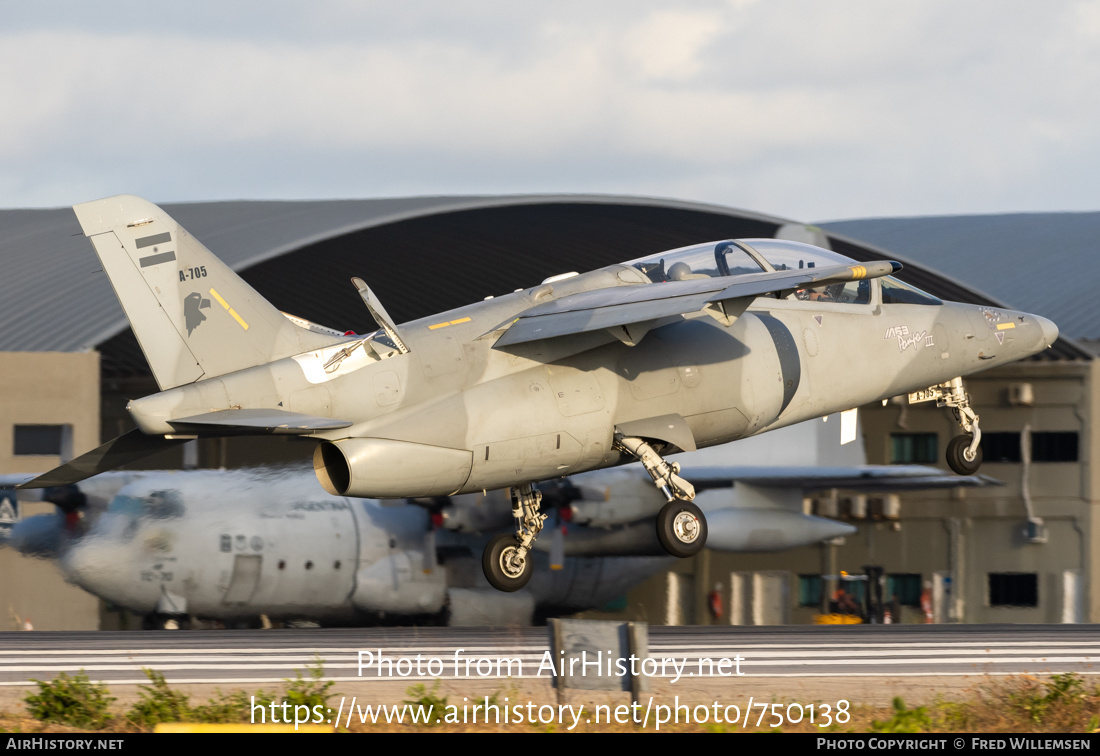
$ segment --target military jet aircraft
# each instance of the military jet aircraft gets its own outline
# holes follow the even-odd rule
[[[901,394],[950,407],[964,431],[948,447],[948,463],[960,473],[977,471],[981,433],[961,377],[1034,354],[1054,342],[1058,328],[1048,319],[1024,313],[941,301],[892,277],[902,266],[890,261],[862,263],[801,243],[764,239],[707,242],[582,273],[562,273],[535,286],[405,324],[394,324],[363,279],[351,279],[381,329],[365,336],[349,336],[279,312],[156,205],[126,194],[73,207],[100,258],[162,391],[127,404],[137,429],[25,484],[39,487],[73,482],[198,436],[290,434],[317,439],[313,466],[322,485],[333,495],[386,498],[441,496],[510,487],[517,532],[494,537],[482,556],[489,583],[506,592],[520,589],[532,576],[531,550],[546,520],[534,482],[640,460],[667,501],[657,517],[657,535],[667,552],[682,557],[698,553],[707,540],[707,524],[691,486],[664,455],[722,443]]]

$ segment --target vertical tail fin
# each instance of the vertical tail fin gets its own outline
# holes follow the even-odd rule
[[[295,325],[156,205],[132,195],[122,195],[73,206],[84,233],[92,242],[159,385],[162,390],[227,373],[336,343],[342,339],[313,332]]]

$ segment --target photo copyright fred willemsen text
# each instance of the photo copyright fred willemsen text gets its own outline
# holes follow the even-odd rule
[[[337,709],[271,703],[266,706],[253,702],[252,720],[298,724],[326,724],[336,727],[385,724],[518,724],[563,726],[571,730],[582,724],[634,724],[657,729],[669,724],[725,724],[746,727],[773,727],[804,722],[826,727],[849,720],[849,704],[847,700],[803,705],[755,702],[752,696],[736,704],[717,702],[695,705],[682,704],[676,695],[671,703],[658,701],[653,698],[621,705],[547,704],[510,702],[507,697],[487,696],[471,703],[465,696],[460,703],[407,702],[397,705],[358,703],[356,697],[342,697]],[[459,649],[450,657],[394,657],[379,650],[358,652],[358,676],[379,679],[393,679],[546,677],[635,676],[668,678],[673,684],[686,677],[725,677],[745,675],[741,668],[744,656],[699,659],[619,656],[610,651],[587,652],[555,658],[553,652],[545,651],[538,664],[515,657],[477,657]]]

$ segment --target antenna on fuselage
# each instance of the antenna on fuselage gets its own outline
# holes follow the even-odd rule
[[[393,343],[402,354],[408,354],[410,350],[402,340],[395,325],[377,297],[362,279],[354,276],[351,280],[364,302],[368,310],[378,325],[382,328]]]

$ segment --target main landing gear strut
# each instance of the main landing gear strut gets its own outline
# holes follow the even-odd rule
[[[616,432],[614,442],[615,447],[640,461],[668,502],[660,511],[657,517],[657,536],[662,546],[668,553],[681,558],[693,556],[701,551],[705,545],[707,537],[707,525],[705,517],[701,511],[693,502],[695,492],[692,485],[678,475],[680,468],[678,463],[668,463],[642,438],[626,437]]]
[[[707,524],[703,513],[692,501],[695,495],[693,486],[678,475],[679,464],[667,462],[643,439],[615,433],[614,447],[639,460],[668,501],[657,516],[657,537],[664,549],[676,557],[690,557],[704,549],[707,537]],[[540,512],[542,495],[531,483],[511,488],[512,511],[517,523],[517,533],[496,535],[485,548],[482,559],[483,571],[489,583],[498,590],[512,592],[523,588],[530,579],[533,569],[531,553],[534,543],[548,516]]]
[[[491,539],[483,553],[483,571],[488,581],[494,588],[506,592],[513,592],[525,587],[533,572],[533,560],[530,553],[534,542],[548,516],[539,512],[542,494],[529,483],[510,489],[513,516],[517,519],[517,534],[500,534]]]
[[[959,377],[918,393],[919,401],[936,400],[938,407],[947,407],[951,409],[956,421],[964,431],[963,435],[956,436],[947,444],[946,461],[953,471],[961,475],[972,475],[977,472],[982,462],[982,451],[980,446],[981,434],[978,415],[973,411],[962,378]]]

